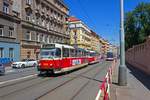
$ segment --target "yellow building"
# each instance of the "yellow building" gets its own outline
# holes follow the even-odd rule
[[[89,28],[80,20],[74,17],[71,17],[67,20],[69,21],[70,31],[70,44],[73,45],[77,44],[78,46],[78,48],[88,49],[91,50],[91,32]]]
[[[99,39],[101,40],[99,40],[102,45],[101,50],[101,54],[105,54],[109,51],[110,45],[109,47],[109,42],[101,38]]]
[[[91,37],[91,48],[92,50],[97,52],[100,53],[100,51],[101,45],[99,40],[100,38],[99,37],[95,32],[91,31],[92,36]]]

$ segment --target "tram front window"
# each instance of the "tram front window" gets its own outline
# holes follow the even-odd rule
[[[91,53],[90,56],[93,57],[97,55],[95,53]]]
[[[58,49],[46,49],[44,50],[45,49],[41,50],[41,58],[60,58],[61,56],[61,51]]]

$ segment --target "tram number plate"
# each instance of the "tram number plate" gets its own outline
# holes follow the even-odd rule
[[[45,63],[42,65],[47,66],[48,66],[48,63]]]
[[[81,60],[79,59],[75,59],[77,60],[72,60],[72,65],[76,65],[81,64]]]

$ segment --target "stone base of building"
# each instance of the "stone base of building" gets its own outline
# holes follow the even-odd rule
[[[38,60],[39,58],[40,48],[38,47],[33,47],[35,46],[32,47],[28,46],[30,47],[26,46],[22,46],[21,49],[21,59],[26,59],[26,58]]]

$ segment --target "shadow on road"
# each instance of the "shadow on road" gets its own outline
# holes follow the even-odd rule
[[[146,88],[150,90],[150,75],[145,74],[145,73],[138,69],[128,64],[127,65],[128,69],[129,68],[131,72],[130,73],[136,77]]]

